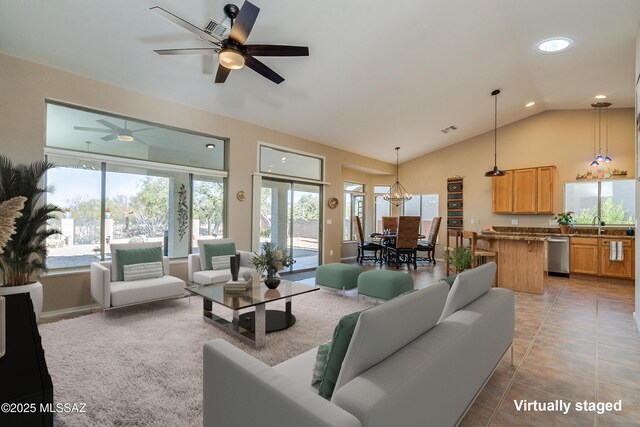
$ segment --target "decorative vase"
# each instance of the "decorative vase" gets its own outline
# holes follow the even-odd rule
[[[43,288],[41,282],[34,282],[29,284],[20,286],[12,286],[10,287],[0,286],[0,295],[9,295],[21,293],[29,293],[31,298],[36,319],[38,321],[42,310],[43,302]]]
[[[0,357],[4,356],[6,349],[6,340],[5,311],[5,298],[0,296]]]
[[[561,234],[569,234],[570,228],[570,226],[566,225],[560,225],[560,230]]]
[[[267,276],[265,279],[265,285],[270,289],[276,289],[279,285],[281,281],[281,279],[276,269],[268,269],[267,272]]]

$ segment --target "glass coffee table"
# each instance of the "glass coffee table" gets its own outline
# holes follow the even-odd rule
[[[282,280],[277,289],[271,290],[262,282],[243,292],[225,292],[223,284],[187,286],[186,289],[193,294],[203,296],[203,311],[204,319],[213,325],[235,337],[257,348],[264,347],[266,333],[286,329],[293,325],[296,319],[291,310],[291,303],[292,297],[319,290],[318,287]],[[213,309],[213,302],[233,310],[233,317],[231,321],[214,314]],[[270,302],[285,299],[285,310],[266,310],[266,304]],[[240,314],[240,310],[255,307],[255,310]]]

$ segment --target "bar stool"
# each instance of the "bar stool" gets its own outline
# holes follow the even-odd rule
[[[447,229],[447,238],[446,245],[444,248],[444,252],[448,253],[453,256],[453,250],[458,247],[462,246],[462,235],[460,230],[454,229]],[[451,270],[455,273],[455,268],[453,271],[450,264],[447,260],[446,265],[446,275],[449,276]]]
[[[497,259],[498,255],[496,251],[484,248],[477,248],[477,233],[472,231],[462,231],[462,244],[467,243],[472,252],[473,258],[473,266],[474,268],[481,264],[487,263],[487,258],[493,258],[494,262],[498,265]],[[498,276],[498,271],[496,266],[496,279]]]

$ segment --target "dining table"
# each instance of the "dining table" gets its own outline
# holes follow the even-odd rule
[[[382,233],[376,232],[370,234],[370,238],[379,239],[380,243],[383,247],[383,252],[382,257],[385,263],[388,263],[389,261],[387,250],[387,246],[394,245],[393,241],[397,236],[397,232],[384,232]],[[418,234],[418,240],[426,238],[426,236],[422,234]]]

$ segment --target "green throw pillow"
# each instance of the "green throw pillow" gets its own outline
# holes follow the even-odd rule
[[[162,247],[146,247],[148,248],[128,249],[116,249],[117,267],[117,272],[116,277],[117,281],[124,281],[123,266],[128,265],[155,262],[162,262],[163,260]]]
[[[332,395],[340,372],[341,366],[347,351],[359,317],[362,311],[360,311],[342,317],[334,330],[331,347],[327,359],[327,365],[319,389],[319,395],[330,401]]]
[[[333,342],[329,341],[318,347],[315,364],[314,365],[312,375],[312,385],[315,385],[321,382],[323,376],[326,369],[328,356]]]
[[[209,244],[204,244],[204,251],[206,263],[206,270],[212,270],[212,263],[211,261],[212,257],[227,255],[236,255],[236,250],[235,243],[229,242],[231,243]]]
[[[457,275],[453,275],[451,276],[445,277],[440,280],[447,282],[450,288],[452,287],[454,282],[457,277]]]

